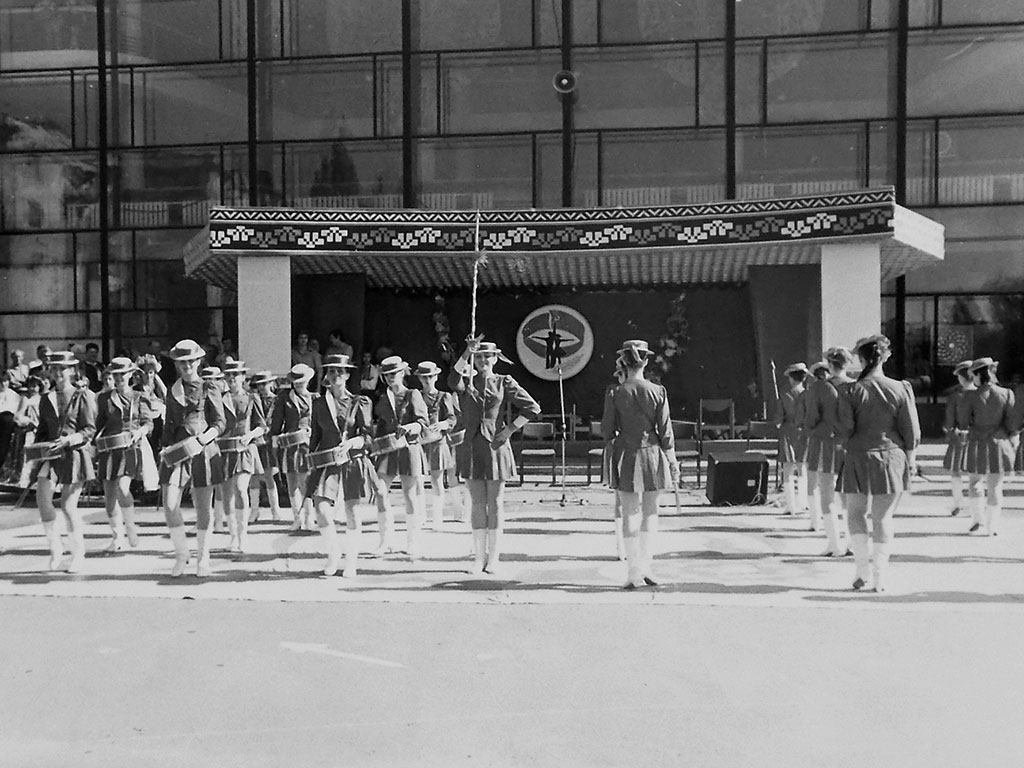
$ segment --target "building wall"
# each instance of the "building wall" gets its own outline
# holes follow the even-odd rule
[[[1024,5],[1014,0],[910,0],[906,48],[901,50],[897,0],[573,0],[571,21],[562,17],[563,3],[522,0],[106,0],[108,78],[98,81],[96,5],[12,0],[0,8],[0,336],[8,345],[98,338],[105,293],[112,348],[139,345],[143,339],[231,334],[235,296],[184,278],[180,248],[201,227],[209,204],[470,208],[664,204],[825,191],[901,182],[895,161],[905,153],[904,202],[938,219],[955,219],[948,264],[908,278],[908,359],[926,360],[933,383],[947,374],[936,341],[961,326],[978,326],[978,353],[1016,356],[994,314],[1024,291],[1021,263],[1024,213]],[[570,28],[573,42],[566,52],[580,83],[571,101],[571,151],[563,156],[563,105],[550,84],[564,57],[560,44]],[[98,167],[110,167],[108,227],[99,216]],[[948,300],[969,309],[919,319],[917,308]],[[906,53],[908,99],[899,104],[898,61]],[[96,99],[105,92],[111,118],[101,138]],[[736,92],[726,93],[726,69],[735,65]],[[403,5],[409,6],[409,37],[402,36]]]

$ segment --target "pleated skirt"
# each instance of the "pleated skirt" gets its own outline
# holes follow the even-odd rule
[[[97,469],[98,480],[106,481],[116,480],[126,476],[136,480],[143,480],[143,470],[142,449],[139,443],[120,448],[116,448],[109,451],[98,452]]]
[[[1019,473],[1024,471],[1024,438],[1023,436],[1018,444],[1015,458],[1014,467],[1014,471]]]
[[[456,472],[459,477],[468,480],[488,480],[507,481],[517,479],[518,473],[512,448],[508,440],[496,449],[492,448],[489,440],[478,433],[470,440],[465,440],[455,448],[455,458]]]
[[[793,425],[785,424],[780,428],[779,439],[779,459],[785,463],[799,463],[804,461],[806,456],[806,442],[802,430]]]
[[[160,463],[160,484],[181,488],[191,485],[192,488],[204,488],[222,483],[224,479],[224,472],[222,456],[214,441],[206,446],[202,452],[191,459],[174,465],[169,465],[162,461]]]
[[[808,471],[836,474],[841,466],[844,450],[833,438],[811,435],[807,437],[805,458]]]
[[[277,464],[282,473],[306,473],[310,471],[311,467],[309,461],[309,448],[308,444],[303,443],[301,444],[282,447],[277,449],[278,460]]]
[[[450,446],[446,438],[422,446],[428,471],[432,473],[440,471],[447,471],[453,469],[455,465],[454,455]]]
[[[894,449],[866,451],[846,450],[838,473],[836,490],[843,493],[874,495],[895,494],[909,490],[911,480],[909,463],[903,449]]]
[[[314,469],[310,475],[307,487],[307,495],[315,499],[326,499],[334,503],[338,501],[372,501],[376,498],[377,488],[377,475],[373,464],[366,455],[352,458],[343,465]]]
[[[989,438],[980,440],[973,440],[969,439],[966,445],[964,465],[965,471],[971,474],[993,474],[1000,475],[1011,474],[1014,470],[1016,459],[1016,453],[1009,438]]]
[[[241,451],[222,451],[221,455],[223,460],[224,474],[225,479],[241,474],[263,474],[264,470],[256,445],[250,445]]]
[[[269,469],[275,472],[277,471],[277,464],[273,459],[270,445],[266,442],[262,442],[256,446],[262,471],[265,472]]]
[[[94,480],[97,476],[93,461],[91,446],[87,445],[64,450],[58,458],[40,462],[32,472],[30,476],[32,480],[42,477],[48,477],[63,485]]]
[[[416,477],[420,477],[428,474],[429,470],[423,449],[419,444],[413,443],[406,447],[377,456],[374,462],[377,474],[391,476],[395,475]]]
[[[645,446],[638,449],[622,448],[612,445],[609,467],[609,487],[621,491],[638,493],[668,489],[672,488],[671,463],[669,456],[660,446]]]
[[[942,465],[944,469],[954,472],[961,473],[965,471],[966,463],[966,442],[962,440],[955,434],[951,434],[948,438]]]

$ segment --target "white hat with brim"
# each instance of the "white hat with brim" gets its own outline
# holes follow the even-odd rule
[[[789,366],[783,371],[787,375],[797,372],[801,372],[805,374],[809,373],[809,369],[805,363],[799,362],[801,363],[796,363]]]
[[[125,357],[114,357],[110,362],[104,372],[113,375],[122,375],[131,373],[138,370],[138,366],[130,359]]]
[[[290,370],[288,375],[289,379],[292,383],[308,382],[314,376],[315,372],[311,367],[303,363],[300,363],[293,366]]]
[[[409,365],[399,356],[390,356],[381,361],[380,368],[380,376],[388,376],[409,369]]]
[[[200,377],[205,380],[220,380],[224,378],[224,374],[220,368],[215,366],[209,366],[200,370]]]
[[[481,341],[474,350],[472,354],[476,356],[489,355],[493,355],[505,363],[512,364],[512,361],[506,357],[500,348],[493,342]]]
[[[995,368],[998,366],[998,362],[993,360],[991,357],[983,357],[973,361],[970,366],[969,371],[974,372],[987,368]]]
[[[277,377],[270,370],[264,370],[254,373],[250,381],[254,385],[259,385],[276,382]]]
[[[189,361],[201,359],[206,356],[205,350],[196,342],[190,339],[186,339],[178,342],[168,353],[168,357],[175,362]]]
[[[437,364],[432,361],[424,361],[419,363],[414,371],[414,375],[421,377],[435,376],[441,374],[441,369]]]
[[[330,354],[323,358],[322,368],[327,369],[355,369],[357,366],[351,362],[350,356],[345,354]]]
[[[46,361],[47,366],[66,367],[72,367],[78,365],[79,361],[71,351],[56,351],[48,354]]]

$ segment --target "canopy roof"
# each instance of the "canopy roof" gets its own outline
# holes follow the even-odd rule
[[[486,254],[486,266],[478,271],[484,289],[553,286],[622,287],[745,282],[749,266],[820,263],[820,246],[827,242],[876,241],[880,243],[882,279],[888,279],[943,258],[943,226],[896,204],[893,188],[885,188],[784,198],[658,207],[489,211],[384,210],[370,209],[318,210],[254,207],[212,207],[209,225],[185,250],[186,273],[223,288],[236,289],[238,256],[291,255],[293,275],[365,273],[369,287],[402,288],[470,287],[478,245]]]

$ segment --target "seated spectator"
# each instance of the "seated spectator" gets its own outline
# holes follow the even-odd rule
[[[18,386],[23,384],[29,375],[29,369],[24,360],[25,356],[24,350],[16,349],[11,352],[11,367],[8,369],[10,374],[10,382],[12,386]]]

